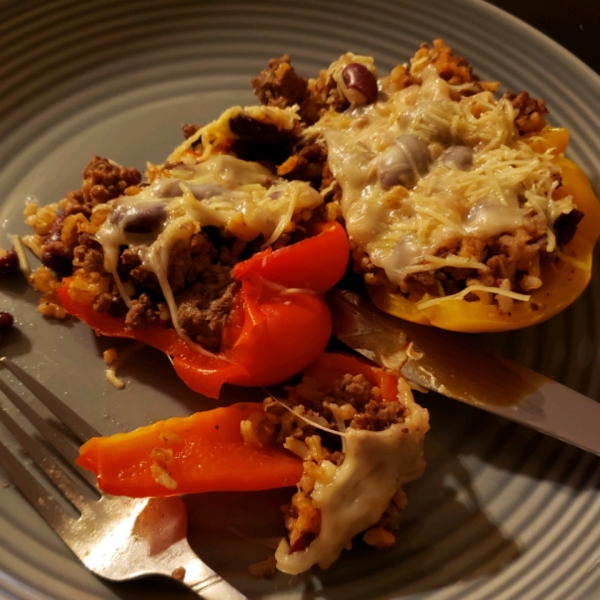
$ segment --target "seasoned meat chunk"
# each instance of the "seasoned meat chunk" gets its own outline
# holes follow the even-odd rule
[[[80,266],[87,272],[95,272],[105,275],[104,262],[104,256],[101,245],[87,234],[81,234],[79,241],[79,245],[75,247],[73,253],[75,266]]]
[[[546,121],[544,116],[549,112],[543,99],[536,99],[528,95],[528,93],[523,91],[517,95],[512,92],[506,92],[503,97],[509,99],[517,112],[515,119],[515,124],[520,134],[530,133],[540,131],[545,127]]]
[[[94,310],[99,313],[108,313],[112,305],[112,297],[110,293],[104,292],[100,294],[95,300],[93,304]]]
[[[218,258],[218,252],[206,232],[200,231],[199,233],[192,235],[188,241],[179,241],[172,248],[170,253],[168,275],[169,283],[175,293],[179,292],[188,284],[196,281],[199,276]]]
[[[325,166],[327,159],[327,151],[323,144],[319,143],[313,143],[303,147],[296,153],[291,156],[277,168],[277,174],[291,180],[309,181],[311,185],[317,189],[321,186]]]
[[[179,323],[189,337],[209,350],[216,351],[220,350],[222,331],[227,322],[231,311],[237,284],[231,281],[223,288],[223,277],[219,277],[212,285],[204,283],[198,283],[190,287],[177,298]]]
[[[120,260],[117,269],[119,275],[123,281],[129,280],[133,283],[145,289],[159,291],[160,287],[155,274],[142,266],[142,262],[140,258],[138,248],[132,247],[123,250],[120,256]]]
[[[385,402],[370,400],[364,408],[364,412],[359,413],[351,420],[350,427],[370,431],[383,431],[393,424],[398,423],[403,421],[405,408],[400,402]]]
[[[285,54],[281,57],[270,60],[267,67],[255,78],[251,80],[253,90],[263,105],[285,108],[297,104],[301,104],[307,89],[307,79],[298,76],[291,64],[289,55]]]
[[[141,181],[141,174],[136,168],[126,168],[112,161],[95,155],[86,166],[83,172],[83,183],[81,189],[71,192],[61,201],[60,205],[66,215],[81,212],[89,216],[94,206],[108,201],[123,195],[126,189],[132,186],[137,186]]]
[[[303,120],[309,124],[315,123],[330,108],[337,112],[342,112],[350,106],[350,102],[339,89],[338,85],[334,79],[330,76],[326,70],[322,70],[317,78],[309,81],[306,95],[300,107],[300,114]]]
[[[150,298],[147,294],[143,293],[138,298],[133,300],[130,308],[126,315],[125,320],[126,325],[133,329],[143,329],[149,326],[156,324],[158,320],[158,316]]]

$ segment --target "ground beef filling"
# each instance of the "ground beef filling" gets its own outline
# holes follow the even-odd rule
[[[521,135],[541,131],[546,124],[545,115],[549,112],[543,99],[536,99],[532,97],[526,92],[521,92],[518,95],[512,92],[505,92],[504,97],[510,100],[513,106],[518,111],[515,119],[515,123]]]
[[[216,273],[215,281],[211,283],[199,282],[184,291],[176,300],[178,304],[178,317],[180,325],[186,334],[192,339],[211,351],[218,351],[220,347],[223,328],[229,321],[235,294],[238,288],[238,284],[232,280],[230,267],[222,267],[221,271]],[[212,274],[209,269],[204,274]],[[203,277],[204,280],[210,277]]]
[[[132,329],[143,329],[155,324],[159,324],[160,320],[160,311],[157,305],[154,304],[148,294],[143,293],[137,298],[132,300],[131,305],[125,317],[125,322],[128,327]]]
[[[211,351],[220,351],[222,330],[229,320],[238,284],[234,281],[231,266],[223,264],[219,259],[223,252],[223,248],[219,251],[207,233],[201,230],[186,241],[179,240],[171,249],[168,272],[168,282],[175,296],[179,325],[188,337]],[[123,280],[133,282],[137,289],[147,290],[134,300],[126,316],[127,326],[137,329],[159,324],[170,325],[170,318],[155,275],[143,267],[136,247],[122,251],[120,274]],[[226,254],[231,263],[235,264],[237,258],[230,248]]]
[[[141,174],[137,169],[124,167],[104,158],[95,155],[83,170],[83,184],[80,190],[72,191],[61,201],[60,206],[66,215],[81,212],[89,216],[96,205],[105,203],[124,194],[128,188],[139,185],[141,181]]]
[[[127,193],[134,193],[139,190],[141,175],[137,169],[124,167],[95,155],[84,168],[82,188],[69,192],[64,199],[54,206],[55,210],[51,224],[44,230],[35,250],[43,265],[53,270],[61,276],[70,274],[74,266],[83,268],[88,272],[101,272],[102,268],[97,253],[92,252],[86,257],[87,250],[92,250],[92,246],[78,236],[76,224],[85,221],[91,229],[92,212],[95,207]],[[33,225],[39,233],[39,221]],[[56,214],[56,208],[61,208],[62,213]]]
[[[270,60],[267,67],[255,78],[251,82],[254,91],[260,101],[263,105],[284,108],[299,104],[299,113],[304,123],[313,124],[330,108],[340,112],[348,108],[351,104],[338,89],[337,84],[328,76],[326,71],[321,71],[318,78],[307,80],[297,74],[291,65],[289,55]]]
[[[520,228],[513,233],[502,234],[486,240],[473,237],[464,237],[458,246],[442,249],[435,254],[441,258],[451,254],[484,264],[488,267],[487,271],[470,269],[446,268],[409,274],[402,280],[397,288],[391,285],[383,270],[372,264],[367,254],[354,245],[352,249],[354,270],[362,275],[368,285],[383,285],[394,291],[399,291],[412,301],[419,301],[426,293],[434,296],[456,294],[469,285],[479,285],[502,288],[520,293],[528,294],[542,285],[540,273],[545,262],[551,260],[551,256],[546,250],[546,222],[538,215],[532,215],[526,227]],[[563,220],[557,219],[556,233],[559,247],[568,242],[575,233],[579,211],[573,211]],[[479,298],[466,296],[467,301]]]
[[[95,282],[86,292],[93,295],[92,305],[95,311],[122,318],[130,329],[141,329],[157,325],[172,326],[172,319],[156,275],[142,265],[139,247],[122,247],[116,271],[124,285],[133,290],[129,308],[118,292],[116,284],[104,268],[104,252],[93,236],[110,213],[109,206],[102,210],[102,205],[120,196],[137,194],[144,185],[138,170],[125,168],[106,159],[94,156],[84,169],[81,189],[71,192],[57,205],[41,208],[33,205],[28,212],[30,223],[38,232],[35,251],[46,266],[56,272],[59,278],[74,274],[78,277],[78,284],[85,286],[89,280]],[[264,239],[260,236],[247,243],[214,227],[206,227],[185,240],[178,240],[169,251],[168,283],[174,295],[177,308],[177,319],[184,334],[211,351],[220,351],[223,329],[229,321],[238,284],[234,281],[232,270],[235,265],[263,249]],[[230,127],[236,138],[230,150],[242,159],[259,161],[276,171],[276,166],[289,158],[298,142],[294,131],[280,131],[276,126],[262,123],[243,114],[231,119]],[[319,187],[326,154],[320,146],[298,151],[306,167],[304,179]],[[303,214],[303,219],[287,232],[282,234],[272,246],[274,250],[303,239],[308,235],[304,222],[308,217]],[[200,126],[190,124],[183,127],[185,137],[195,134]]]
[[[103,247],[92,236],[107,214],[92,212],[93,208],[124,194],[138,192],[141,176],[137,170],[125,168],[95,156],[84,169],[82,188],[67,195],[59,205],[63,212],[53,215],[45,234],[39,236],[39,245],[42,262],[62,276],[80,273],[80,279],[107,280],[111,282],[92,299],[94,311],[125,319],[125,324],[132,329],[141,329],[156,325],[171,326],[171,317],[155,274],[143,267],[138,247],[122,248],[117,270],[123,283],[132,285],[135,290],[129,308],[116,290],[116,286],[104,267]],[[213,351],[220,351],[222,331],[229,319],[237,286],[232,276],[232,267],[253,251],[253,246],[233,238],[224,239],[219,231],[205,231],[201,230],[185,241],[179,241],[171,248],[168,271],[168,281],[175,296],[178,320],[184,333],[194,341]]]
[[[324,141],[315,143],[311,143],[303,147],[301,147],[277,168],[277,174],[289,180],[293,180],[308,181],[316,190],[321,188],[324,176],[324,171],[327,159],[327,152]]]
[[[275,425],[273,432],[273,442],[283,444],[289,436],[303,441],[308,436],[316,434],[323,435],[323,444],[328,441],[332,450],[339,446],[339,438],[333,434],[329,436],[324,432],[315,428],[302,417],[314,420],[332,431],[339,431],[341,426],[380,432],[395,423],[402,422],[404,413],[404,406],[398,401],[383,402],[380,397],[380,389],[374,386],[362,375],[351,375],[347,374],[327,387],[311,378],[305,377],[301,383],[288,389],[288,397],[284,402],[293,412],[286,409],[281,402],[272,398],[265,399],[264,407],[268,420]],[[338,462],[342,456],[336,456],[334,462]]]
[[[289,55],[285,54],[281,57],[269,60],[267,67],[255,78],[251,79],[251,84],[262,105],[275,106],[282,109],[296,104],[301,104],[307,89],[307,81],[304,77],[300,77],[291,66]]]

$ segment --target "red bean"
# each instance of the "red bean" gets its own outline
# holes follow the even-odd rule
[[[342,79],[345,87],[344,94],[351,103],[355,105],[360,106],[371,104],[376,101],[378,94],[377,80],[374,74],[365,66],[359,63],[350,63],[342,70]]]
[[[454,145],[449,147],[446,151],[444,151],[438,159],[438,162],[442,164],[453,165],[460,170],[467,170],[473,165],[473,151],[470,147],[458,145]]]
[[[43,265],[61,275],[70,273],[72,270],[72,260],[70,257],[64,256],[58,252],[53,248],[52,243],[44,247],[41,256],[41,261]]]
[[[0,256],[0,277],[8,276],[16,274],[19,270],[19,261],[18,256],[14,248],[7,251]]]
[[[111,216],[111,223],[116,224],[120,223],[123,230],[130,233],[148,234],[159,231],[162,227],[167,217],[166,210],[162,204],[142,203],[131,206],[124,206],[117,208]]]
[[[13,316],[7,312],[0,311],[0,337],[4,336],[11,328],[13,326],[14,320]]]
[[[427,144],[418,137],[412,134],[401,134],[379,157],[377,163],[378,176],[383,189],[387,190],[397,185],[401,185],[409,189],[415,185],[419,177],[427,171],[430,163],[430,156]]]
[[[127,306],[121,296],[114,294],[111,300],[111,304],[108,311],[110,315],[116,318],[122,318],[127,314],[128,310]]]

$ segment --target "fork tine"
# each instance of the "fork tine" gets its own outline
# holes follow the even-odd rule
[[[5,410],[0,410],[0,420],[46,475],[63,493],[73,506],[81,512],[91,499],[95,499],[88,492],[87,497],[83,495],[82,483],[77,483],[59,463],[54,458],[50,452],[42,445],[21,428],[21,427]]]
[[[74,462],[78,455],[77,449],[58,431],[42,418],[11,388],[4,381],[0,380],[0,390],[37,429],[64,459],[70,465],[91,485],[95,487],[96,483],[95,476],[90,472],[80,467]],[[23,431],[23,435],[28,436]]]
[[[78,456],[77,452],[75,448],[64,436],[59,434],[13,390],[4,381],[0,380],[0,390],[55,448],[69,464]]]
[[[22,383],[50,410],[83,442],[87,441],[90,437],[96,437],[100,435],[99,433],[57,397],[12,361],[6,357],[1,357],[0,362]]]
[[[0,456],[2,467],[6,472],[11,480],[30,503],[37,511],[55,530],[60,531],[64,526],[74,519],[49,493],[11,452],[4,443],[0,441]]]

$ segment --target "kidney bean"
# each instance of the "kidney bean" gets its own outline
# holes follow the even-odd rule
[[[407,188],[412,188],[416,183],[418,177],[427,171],[430,161],[430,156],[427,144],[418,137],[412,134],[402,134],[379,156],[377,163],[377,170],[380,182],[383,188],[387,190],[397,185],[401,185]]]
[[[231,118],[229,122],[230,131],[238,138],[233,140],[230,150],[243,160],[254,161],[266,160],[280,163],[288,157],[297,138],[295,132],[290,130],[280,129],[275,124],[262,122],[242,113]]]
[[[55,248],[53,243],[45,245],[40,258],[43,265],[54,271],[60,275],[64,275],[70,273],[72,270],[72,259],[59,252],[59,248]]]
[[[151,185],[152,191],[154,196],[160,198],[170,198],[181,197],[183,193],[181,189],[179,180],[171,178],[164,178],[160,179],[156,179]]]
[[[579,223],[584,216],[584,213],[577,209],[573,209],[568,213],[563,213],[558,216],[554,222],[553,228],[555,232],[557,244],[561,247],[569,243],[574,236]]]
[[[370,104],[376,101],[378,94],[377,80],[374,74],[365,66],[359,63],[350,63],[342,70],[342,79],[344,86],[343,92],[347,99],[353,104],[357,106],[362,106]]]
[[[473,165],[473,151],[469,146],[454,145],[445,150],[438,159],[438,162],[444,164],[453,165],[460,170],[466,170]]]
[[[16,252],[13,247],[11,250],[6,251],[0,255],[0,276],[4,277],[9,276],[16,274],[19,270],[19,260]]]
[[[13,316],[9,312],[0,311],[0,338],[7,334],[12,327],[14,322]]]
[[[196,199],[201,200],[209,199],[210,198],[221,195],[226,194],[227,192],[226,188],[215,184],[207,183],[193,183],[189,185],[189,189]]]
[[[128,232],[135,233],[150,233],[158,229],[166,219],[167,215],[164,206],[159,204],[147,206],[136,212],[127,216],[124,221],[123,225],[123,229]]]
[[[155,197],[162,198],[172,198],[181,197],[183,194],[179,180],[170,179],[156,179],[152,186]],[[208,183],[185,183],[196,199],[201,200],[207,199],[216,196],[221,195],[227,192],[225,188],[216,184]]]
[[[116,318],[120,318],[125,316],[127,314],[128,310],[127,306],[121,296],[114,294],[111,299],[111,303],[108,311],[110,315]]]
[[[53,270],[61,276],[72,272],[72,249],[61,239],[63,227],[67,214],[61,214],[56,216],[52,224],[48,233],[44,239],[40,258],[43,265]]]
[[[133,233],[146,234],[158,231],[163,224],[167,217],[166,210],[162,204],[155,204],[148,203],[142,204],[118,207],[111,216],[111,224],[120,224],[124,232]]]

